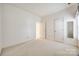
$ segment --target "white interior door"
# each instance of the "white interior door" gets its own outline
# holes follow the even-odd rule
[[[64,42],[64,20],[62,19],[59,19],[55,20],[55,32],[54,30],[55,34],[55,40],[60,42]]]

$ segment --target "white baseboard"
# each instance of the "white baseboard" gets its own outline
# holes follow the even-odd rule
[[[28,39],[30,40],[21,41],[14,44],[8,45],[2,47],[3,49],[6,48],[18,45],[22,44],[29,41],[33,40],[35,39]]]

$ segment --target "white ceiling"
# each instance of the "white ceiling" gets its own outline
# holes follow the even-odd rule
[[[55,13],[62,10],[63,9],[68,7],[70,5],[63,3],[21,3],[23,4],[19,3],[17,4],[12,4],[14,5],[24,9],[35,14],[39,16],[45,16],[50,14]]]

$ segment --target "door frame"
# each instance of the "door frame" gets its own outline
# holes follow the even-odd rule
[[[77,25],[76,20],[73,16],[73,18],[65,18],[64,21],[64,42],[67,44],[75,46],[77,45]],[[67,38],[67,22],[70,22],[73,21],[73,38]]]

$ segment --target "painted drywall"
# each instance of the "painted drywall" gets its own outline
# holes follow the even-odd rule
[[[76,35],[78,39],[77,42],[78,45],[77,45],[79,48],[79,12],[77,10],[76,15],[76,20],[77,30],[77,34]]]
[[[2,5],[0,3],[0,52],[1,54],[2,43],[1,45],[2,41]]]
[[[42,18],[42,19],[47,21],[45,21],[46,25],[46,39],[51,40],[55,40],[54,37],[55,39],[54,34],[55,34],[54,31],[55,27],[54,24],[55,26],[54,21],[55,20],[63,19],[65,23],[67,20],[75,20],[76,7],[77,9],[76,5],[74,5],[70,7],[62,10],[54,14],[48,15]],[[65,28],[66,30],[65,25],[67,24],[64,24],[64,32],[62,34],[64,33],[64,39],[63,39],[65,43],[76,45],[77,43],[76,44],[77,38],[75,35],[76,35],[76,31],[75,33],[76,29],[74,30],[75,36],[74,34],[74,39],[69,39],[66,37],[66,33],[67,35]],[[75,24],[74,26],[76,27]]]
[[[78,26],[77,30],[78,28],[78,34],[77,32],[78,36],[78,48],[79,46],[79,12],[77,16],[77,18],[76,16],[78,23],[77,21]]]
[[[14,45],[19,44],[23,42],[25,42],[29,40],[35,39],[36,37],[36,22],[38,22],[42,19],[41,18],[27,11],[14,6],[9,4],[8,6],[8,4],[4,4],[4,8],[3,6],[4,10],[3,18],[4,16],[3,21],[3,32],[4,36],[3,41],[4,43],[3,48]]]

